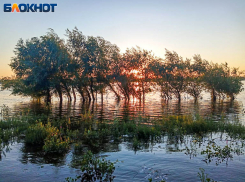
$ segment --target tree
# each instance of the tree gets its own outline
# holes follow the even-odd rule
[[[122,62],[124,62],[125,66],[125,70],[122,70],[125,74],[126,77],[127,75],[129,80],[130,78],[132,83],[131,88],[132,86],[131,91],[132,90],[130,94],[137,97],[141,100],[142,96],[144,101],[145,97],[145,94],[151,91],[151,87],[153,72],[150,68],[149,65],[155,60],[154,56],[151,51],[143,50],[138,47],[136,48],[127,49],[122,58]],[[125,91],[128,89],[124,89]]]
[[[66,68],[69,63],[69,55],[67,52],[63,42],[52,30],[45,35],[40,37],[41,38],[34,37],[24,42],[21,38],[16,46],[14,53],[15,53],[15,57],[11,60],[10,66],[15,74],[17,76],[10,81],[9,79],[4,79],[7,80],[3,83],[3,87],[6,88],[13,87],[13,94],[26,95],[39,97],[46,96],[46,103],[51,102],[51,96],[54,91],[61,92],[60,86],[60,82],[66,74]]]
[[[166,49],[165,58],[165,64],[166,74],[165,74],[168,90],[176,96],[179,101],[181,100],[181,93],[185,92],[187,84],[186,80],[188,72],[187,67],[189,64],[189,60],[184,61],[182,57],[181,57],[175,52],[171,52],[167,50]]]
[[[234,99],[234,95],[238,94],[239,93],[243,90],[240,75],[237,68],[233,68],[233,71],[229,68],[227,63],[223,64],[215,64],[211,63],[208,67],[206,74],[204,75],[204,79],[206,86],[211,92],[211,96],[213,101],[216,101],[217,97],[217,96],[222,97],[226,96],[232,98],[230,99]]]
[[[204,74],[205,74],[207,70],[206,68],[208,64],[208,62],[207,61],[202,59],[200,55],[196,55],[192,58],[194,59],[194,63],[188,66],[189,68],[189,73],[187,79],[188,84],[187,85],[186,92],[192,96],[194,97],[195,101],[201,96],[201,92],[205,89],[204,80]]]
[[[67,43],[67,47],[72,57],[74,68],[75,75],[74,76],[74,82],[75,86],[84,99],[85,99],[84,91],[91,102],[91,99],[95,100],[94,92],[98,91],[103,95],[104,89],[108,86],[117,96],[119,99],[119,96],[113,88],[111,83],[113,78],[112,73],[113,75],[113,66],[116,59],[118,59],[119,53],[119,48],[115,45],[112,44],[101,37],[97,37],[89,36],[87,37],[82,34],[83,33],[76,28],[73,31],[67,30],[67,35],[68,39]]]

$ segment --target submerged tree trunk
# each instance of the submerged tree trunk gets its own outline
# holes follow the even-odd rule
[[[194,99],[194,103],[197,103],[198,101],[198,96],[195,96]]]
[[[145,100],[145,93],[144,82],[142,82],[142,88],[143,100],[143,104]]]
[[[232,102],[235,98],[234,95],[235,94],[230,94],[229,96]]]
[[[115,95],[116,95],[118,101],[119,100],[121,99],[119,94],[116,92],[110,82],[108,85]]]
[[[64,88],[66,92],[68,99],[69,102],[73,101],[72,100],[72,99],[69,88],[68,87],[66,84],[67,83],[63,83]]]
[[[72,85],[72,90],[73,94],[74,102],[76,102],[76,95],[74,87]]]
[[[63,101],[63,96],[61,91],[59,92],[58,92],[61,105]]]
[[[85,87],[85,89],[87,93],[88,99],[89,97],[89,102],[91,102],[91,98],[90,93],[87,87]]]
[[[72,99],[71,95],[69,91],[67,91],[68,101],[71,102],[72,100]]]
[[[216,100],[216,96],[215,89],[212,89],[211,94],[211,98],[214,103]]]
[[[84,93],[81,87],[77,87],[77,89],[81,96],[83,100],[84,103],[85,99]]]
[[[101,91],[101,102],[103,106],[103,91]]]
[[[181,100],[181,93],[178,91],[177,90],[176,96],[178,100],[179,103]]]
[[[50,89],[48,87],[47,91],[46,100],[46,104],[52,103],[51,102],[51,98]]]
[[[117,84],[123,95],[124,95],[126,101],[128,99],[127,94],[124,88],[118,83],[119,84]]]
[[[95,101],[95,98],[93,88],[93,80],[91,78],[90,89],[93,101]]]
[[[56,91],[57,91],[59,96],[60,104],[62,104],[63,100],[63,98],[62,89],[60,85],[56,85]]]

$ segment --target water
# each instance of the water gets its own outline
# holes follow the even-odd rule
[[[121,160],[116,165],[116,169],[114,175],[116,176],[115,181],[148,181],[148,178],[159,179],[164,179],[167,181],[189,181],[194,182],[199,180],[198,176],[199,168],[203,168],[208,175],[214,179],[221,181],[227,181],[231,182],[238,181],[245,181],[245,177],[244,173],[245,167],[245,158],[243,155],[239,156],[234,154],[233,160],[229,160],[227,164],[224,162],[216,166],[215,160],[208,164],[202,161],[205,157],[202,155],[198,155],[195,157],[188,155],[181,151],[185,148],[185,144],[171,144],[167,142],[156,143],[140,150],[136,152],[132,150],[128,142],[123,142],[118,145],[112,144],[106,144],[105,151],[99,154],[105,156],[112,161]],[[7,153],[6,157],[3,156],[0,167],[0,181],[58,181],[63,181],[67,177],[74,177],[79,174],[79,170],[69,166],[77,156],[70,152],[64,156],[53,157],[52,160],[39,155],[38,152],[32,149],[27,149],[23,143],[16,143],[12,147],[11,153]],[[187,136],[186,140],[190,140],[192,138]]]
[[[68,116],[76,118],[87,112],[93,113],[94,117],[100,120],[106,120],[108,119],[138,116],[143,116],[158,117],[164,115],[181,115],[198,114],[202,116],[213,116],[218,118],[224,115],[230,120],[234,120],[239,119],[245,125],[245,91],[242,91],[232,103],[229,99],[222,100],[215,103],[211,102],[210,97],[210,93],[204,92],[202,95],[203,98],[196,103],[194,102],[193,98],[186,94],[182,95],[181,103],[174,99],[167,102],[162,99],[159,92],[153,92],[149,94],[146,94],[145,104],[136,99],[131,99],[130,104],[125,104],[124,100],[117,102],[112,92],[108,92],[104,97],[103,103],[101,102],[101,98],[98,93],[97,100],[93,103],[84,103],[79,100],[79,95],[77,95],[77,101],[69,103],[65,97],[61,108],[58,98],[53,98],[51,107],[53,112],[48,113],[54,117]],[[38,103],[27,97],[13,96],[10,91],[6,90],[4,91],[0,91],[0,106],[7,105],[11,109],[11,113],[17,113],[25,108],[28,108],[37,114],[45,113],[46,103]],[[243,81],[243,85],[245,85],[245,81]]]
[[[215,161],[207,164],[203,161],[205,156],[200,154],[201,149],[208,143],[203,142],[201,148],[197,147],[196,156],[190,154],[185,154],[186,150],[184,150],[186,146],[190,147],[190,142],[193,136],[186,136],[183,143],[170,141],[168,138],[163,138],[163,142],[159,143],[147,143],[138,151],[134,151],[132,147],[132,143],[125,138],[119,143],[110,142],[104,144],[103,149],[96,155],[101,155],[105,156],[112,161],[118,160],[123,161],[116,164],[115,177],[115,181],[148,181],[149,177],[157,180],[164,179],[167,181],[199,181],[198,174],[200,168],[204,168],[206,173],[212,178],[219,181],[245,181],[245,156],[233,154],[233,159],[222,163],[216,166]],[[143,116],[158,117],[162,115],[167,115],[176,114],[180,115],[197,114],[204,116],[212,116],[217,119],[225,115],[230,121],[235,120],[239,120],[245,125],[244,107],[245,105],[245,90],[238,95],[236,100],[232,102],[228,100],[218,101],[215,104],[211,102],[209,93],[203,93],[203,99],[195,103],[193,99],[187,95],[183,95],[183,99],[180,104],[175,99],[168,102],[161,100],[159,92],[147,94],[145,104],[141,103],[135,99],[126,104],[122,101],[116,102],[112,93],[105,96],[102,104],[99,94],[97,100],[94,104],[86,105],[79,101],[70,103],[64,101],[62,107],[59,107],[58,99],[54,98],[51,107],[51,113],[47,113],[52,117],[57,117],[68,116],[74,119],[80,117],[82,113],[89,112],[93,113],[95,118],[102,120],[112,119],[116,117],[124,118],[142,115]],[[0,181],[65,181],[65,177],[74,177],[79,174],[79,170],[70,166],[72,163],[82,156],[75,154],[72,149],[66,154],[62,156],[43,156],[39,148],[34,148],[28,147],[21,141],[11,144],[11,150],[3,156],[0,162]],[[37,114],[46,112],[45,104],[41,103],[37,103],[29,98],[23,98],[19,96],[9,96],[11,91],[0,91],[0,106],[7,105],[10,109],[12,114],[20,112],[25,108],[28,108]],[[229,144],[230,141],[225,139],[225,136],[220,137],[219,133],[217,136],[212,136],[217,142]],[[211,139],[208,135],[206,139]]]

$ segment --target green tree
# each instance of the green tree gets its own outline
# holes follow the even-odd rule
[[[207,87],[211,92],[211,96],[213,101],[216,101],[217,97],[217,96],[222,97],[226,96],[232,98],[230,99],[234,99],[234,95],[240,93],[243,89],[241,80],[240,75],[237,68],[232,68],[234,69],[229,68],[227,63],[223,64],[215,64],[211,63],[208,67],[208,69],[205,75],[204,76],[204,80]]]
[[[16,76],[14,79],[4,79],[3,84],[3,88],[13,88],[13,93],[15,94],[32,96],[33,97],[39,97],[46,96],[46,102],[51,102],[51,96],[54,91],[61,92],[56,88],[60,87],[60,81],[63,80],[63,76],[66,75],[66,68],[69,63],[69,55],[66,50],[63,40],[61,40],[52,30],[45,35],[40,37],[41,38],[34,37],[24,42],[21,38],[17,44],[14,52],[15,54],[10,64],[10,68],[11,67]]]
[[[90,99],[88,101],[95,100],[95,92],[100,91],[102,98],[104,90],[107,86],[119,97],[117,93],[113,88],[112,82],[113,78],[113,67],[115,64],[115,60],[118,59],[119,53],[119,48],[115,45],[112,44],[101,37],[97,37],[89,36],[87,37],[82,34],[83,33],[76,28],[73,31],[67,30],[67,38],[68,36],[67,46],[69,51],[72,56],[74,73],[74,83],[76,88],[85,101],[85,95]]]
[[[186,90],[187,84],[186,79],[188,74],[188,70],[189,60],[184,61],[182,57],[181,57],[175,52],[171,52],[167,50],[166,49],[165,58],[165,65],[164,65],[166,72],[164,75],[165,77],[165,81],[167,84],[167,89],[173,94],[174,94],[179,101],[181,100],[181,93],[185,92]]]
[[[150,68],[149,65],[153,62],[155,58],[151,51],[143,50],[138,47],[136,48],[127,49],[126,51],[123,55],[122,59],[126,66],[127,66],[124,72],[124,70],[121,71],[126,73],[124,74],[130,78],[128,78],[131,82],[131,89],[133,91],[129,94],[137,97],[141,100],[142,96],[144,101],[145,97],[145,94],[151,91],[151,87],[153,72]],[[126,88],[125,91],[127,90]]]
[[[208,62],[207,61],[202,59],[200,55],[196,55],[192,58],[194,59],[194,63],[190,65],[189,66],[189,71],[187,79],[188,79],[187,82],[188,82],[186,92],[192,96],[194,97],[195,101],[201,96],[201,92],[204,91],[205,87],[204,82],[204,74],[206,73],[207,69]]]

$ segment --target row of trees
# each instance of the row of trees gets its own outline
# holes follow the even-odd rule
[[[23,95],[38,98],[45,97],[47,102],[51,102],[51,95],[57,95],[62,103],[63,95],[66,95],[71,102],[72,98],[76,99],[76,92],[79,93],[83,101],[94,101],[97,93],[101,94],[102,99],[106,90],[111,90],[119,101],[122,97],[128,102],[133,96],[144,100],[147,92],[160,88],[163,98],[170,99],[174,96],[181,100],[181,93],[186,92],[192,96],[197,100],[200,97],[203,90],[209,90],[214,101],[218,97],[229,97],[233,100],[235,95],[242,91],[242,86],[240,73],[236,67],[232,69],[226,64],[217,64],[211,63],[201,58],[200,55],[196,55],[191,59],[184,59],[175,52],[166,50],[165,59],[155,57],[151,51],[143,50],[138,47],[136,48],[127,49],[125,53],[121,54],[119,49],[116,45],[112,44],[101,37],[85,36],[77,28],[66,31],[67,40],[62,40],[52,29],[45,35],[39,38],[35,37],[25,41],[20,39],[15,48],[15,57],[12,58],[10,65],[15,75],[13,78],[2,78],[2,89],[7,89],[11,88],[13,94]]]

